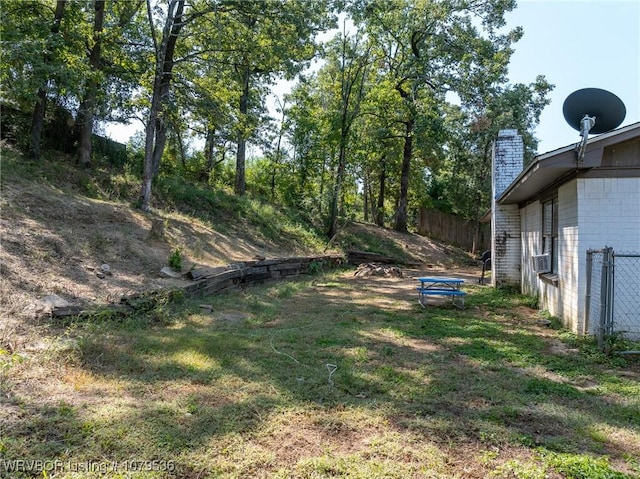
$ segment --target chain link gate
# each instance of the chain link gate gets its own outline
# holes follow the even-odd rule
[[[600,350],[604,351],[608,349],[607,339],[616,334],[622,335],[631,339],[640,339],[640,253],[615,253],[611,246],[596,250],[588,250],[586,270],[587,274],[586,288],[585,321],[585,332],[596,336]]]

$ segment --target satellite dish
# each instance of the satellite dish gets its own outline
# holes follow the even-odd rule
[[[567,97],[563,105],[563,114],[565,119],[569,125],[583,134],[584,128],[583,121],[587,115],[590,119],[591,128],[588,128],[586,133],[591,134],[600,134],[614,129],[620,125],[624,119],[626,114],[626,109],[624,103],[614,94],[602,89],[594,88],[586,88],[575,91]]]
[[[614,129],[620,125],[626,116],[626,109],[622,101],[615,95],[605,90],[594,88],[585,88],[574,92],[567,97],[563,105],[563,114],[569,125],[579,131],[582,139],[575,148],[577,161],[583,163],[589,134],[597,134],[606,132]]]

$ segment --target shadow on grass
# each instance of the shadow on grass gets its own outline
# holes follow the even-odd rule
[[[329,282],[301,283],[294,293],[278,293],[278,287],[261,287],[213,299],[216,313],[208,317],[193,311],[186,320],[171,326],[146,329],[114,329],[83,335],[82,368],[122,389],[123,403],[80,410],[77,406],[61,405],[50,422],[50,410],[35,410],[16,421],[8,432],[12,438],[4,446],[7,453],[40,454],[48,458],[89,454],[117,460],[134,454],[141,457],[177,457],[191,450],[207,450],[213,438],[259,434],[271,417],[287,409],[331,411],[353,409],[384,417],[395,430],[413,433],[441,444],[479,444],[498,447],[509,445],[620,458],[635,451],[639,444],[626,444],[605,431],[622,431],[633,441],[639,441],[640,419],[637,400],[625,399],[623,392],[638,393],[637,385],[621,384],[611,364],[595,364],[579,354],[572,356],[553,354],[530,320],[516,314],[524,299],[474,289],[464,311],[446,307],[420,308],[407,282],[352,283],[344,278]],[[60,429],[61,408],[67,408],[68,421]],[[91,438],[92,447],[85,451],[81,442]],[[33,439],[49,446],[31,446]],[[110,391],[106,397],[119,397]]]

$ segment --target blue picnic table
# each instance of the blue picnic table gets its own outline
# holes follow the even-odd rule
[[[416,288],[419,294],[419,302],[422,307],[426,309],[426,301],[428,296],[440,296],[451,297],[453,305],[462,309],[464,308],[464,298],[466,293],[460,289],[465,280],[460,279],[443,277],[419,277],[420,286]]]

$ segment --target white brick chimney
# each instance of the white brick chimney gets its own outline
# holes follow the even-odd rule
[[[524,150],[522,139],[515,128],[506,130],[500,130],[493,146],[492,173],[492,239],[491,243],[492,255],[492,285],[499,287],[511,286],[519,289],[521,280],[521,230],[520,217],[518,205],[498,205],[496,201],[522,171]]]

